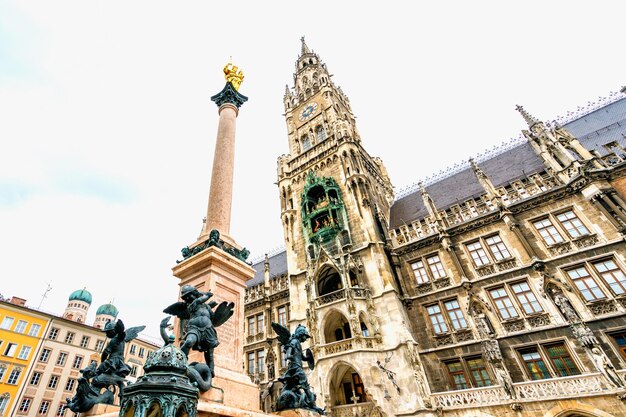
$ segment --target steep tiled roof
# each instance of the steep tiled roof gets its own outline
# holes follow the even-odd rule
[[[284,250],[280,252],[270,257],[269,256],[270,272],[270,277],[280,276],[287,273],[287,256]],[[257,262],[252,265],[256,272],[254,277],[245,284],[249,288],[257,285],[264,282],[264,260],[260,260],[262,261]]]
[[[602,156],[610,152],[603,145],[616,140],[621,146],[626,147],[626,140],[623,135],[626,134],[626,98],[616,101],[569,122],[564,125],[567,130],[580,140],[583,145],[591,150],[597,150]],[[525,176],[544,170],[544,165],[528,143],[524,143],[479,163],[480,166],[497,188]],[[455,204],[480,195],[484,193],[473,172],[469,167],[425,187],[439,210],[444,210]],[[390,220],[390,228],[396,228],[401,225],[424,217],[427,213],[419,189],[395,201],[391,209]]]

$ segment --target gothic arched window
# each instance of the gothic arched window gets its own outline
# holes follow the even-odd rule
[[[317,143],[319,143],[326,139],[326,132],[323,126],[319,125],[316,129]]]
[[[311,142],[310,137],[306,134],[301,138],[302,146],[302,151],[304,152],[311,148]]]

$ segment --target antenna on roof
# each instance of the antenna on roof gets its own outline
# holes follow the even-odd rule
[[[40,309],[43,302],[45,298],[47,298],[48,293],[50,292],[52,288],[50,284],[52,282],[48,282],[47,285],[46,289],[42,295],[42,297],[37,309]]]

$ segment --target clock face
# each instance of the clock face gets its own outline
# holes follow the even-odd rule
[[[314,102],[309,104],[308,104],[301,112],[299,117],[300,121],[304,121],[308,119],[316,112],[318,105],[318,104]]]

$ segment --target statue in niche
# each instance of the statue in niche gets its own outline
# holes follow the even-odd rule
[[[620,388],[624,388],[624,382],[619,375],[618,375],[614,366],[604,352],[604,351],[597,346],[594,346],[590,351],[595,367],[615,386]]]
[[[219,304],[214,301],[207,302],[214,295],[209,291],[204,293],[190,285],[184,285],[181,290],[181,297],[183,301],[175,303],[163,310],[165,313],[177,316],[180,320],[182,339],[181,351],[188,357],[189,351],[194,350],[203,352],[205,361],[210,371],[210,379],[215,376],[214,370],[213,351],[219,344],[216,328],[228,320],[233,314],[234,303],[224,301]],[[211,387],[211,380],[207,383]]]
[[[303,361],[307,362],[310,369],[314,369],[315,362],[310,348],[303,352],[301,344],[311,337],[308,333],[306,327],[299,324],[292,335],[288,329],[277,323],[271,322],[272,326],[282,347],[287,363],[287,369],[283,375],[277,379],[283,384],[276,405],[276,411],[301,408],[316,412],[325,416],[325,410],[320,408],[315,405],[316,395],[311,389],[303,368]]]
[[[553,286],[548,287],[548,293],[565,318],[569,323],[575,323],[580,321],[581,319],[569,300],[563,293],[560,289]]]

